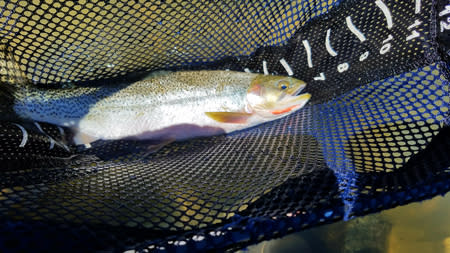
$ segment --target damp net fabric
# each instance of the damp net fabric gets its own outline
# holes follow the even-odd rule
[[[129,250],[221,250],[240,247],[317,225],[355,217],[445,193],[450,189],[449,135],[448,25],[449,5],[448,1],[232,1],[13,1],[0,1],[1,77],[2,86],[21,83],[24,79],[44,88],[62,88],[68,85],[101,85],[133,79],[142,72],[156,70],[225,69],[294,76],[307,82],[312,99],[304,109],[288,117],[241,132],[171,144],[145,159],[139,159],[146,150],[138,141],[95,142],[90,149],[65,145],[71,134],[68,129],[40,122],[29,122],[14,117],[9,107],[14,101],[5,96],[0,108],[7,119],[0,121],[0,223],[0,250],[11,251],[34,249],[44,251]]]

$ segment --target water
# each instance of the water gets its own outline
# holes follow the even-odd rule
[[[368,253],[378,253],[382,252],[393,253],[450,253],[450,192],[443,196],[438,196],[422,202],[418,202],[358,218],[345,222],[340,222],[303,231],[286,236],[280,239],[270,240],[248,247],[248,253],[266,253],[275,252],[279,253],[298,252],[302,253],[319,252]]]

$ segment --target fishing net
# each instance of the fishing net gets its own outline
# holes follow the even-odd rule
[[[236,249],[310,227],[363,215],[446,193],[450,187],[449,73],[450,41],[450,1],[424,0],[393,1],[385,0],[361,1],[346,0],[250,1],[99,1],[11,0],[0,2],[0,72],[2,96],[0,130],[0,251],[150,251],[154,250],[191,251]],[[11,109],[14,100],[6,95],[10,88],[27,80],[38,86],[51,89],[82,85],[103,85],[132,80],[144,72],[158,69],[175,70],[202,69],[222,69],[294,76],[307,82],[312,99],[304,109],[285,118],[237,133],[174,143],[143,159],[144,146],[136,141],[100,141],[87,148],[72,146],[66,141],[71,135],[69,129],[41,122],[32,122],[15,117]]]

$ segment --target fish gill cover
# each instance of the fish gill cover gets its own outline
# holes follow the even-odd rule
[[[1,77],[2,119],[0,123],[0,248],[3,252],[33,249],[37,251],[162,250],[176,251],[233,249],[317,225],[355,217],[446,193],[450,189],[449,71],[450,1],[417,0],[399,1],[378,0],[372,1],[86,1],[12,1],[0,1]],[[307,82],[307,91],[313,95],[310,103],[300,111],[285,118],[237,133],[174,143],[141,160],[142,146],[138,141],[95,142],[88,150],[66,144],[71,133],[68,129],[41,122],[31,122],[15,117],[10,108],[15,100],[7,94],[25,82],[53,89],[65,86],[106,84],[134,79],[141,72],[160,69],[222,69],[294,76]]]

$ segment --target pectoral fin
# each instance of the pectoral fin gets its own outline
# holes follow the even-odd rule
[[[205,112],[206,115],[214,120],[219,122],[226,123],[242,124],[247,123],[248,119],[253,115],[251,113],[241,112]]]

